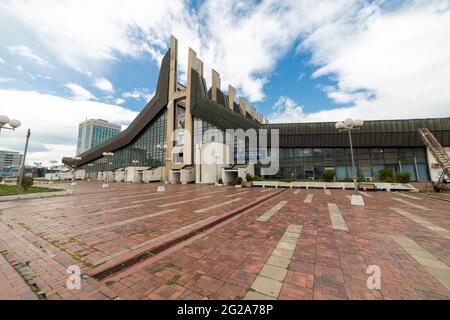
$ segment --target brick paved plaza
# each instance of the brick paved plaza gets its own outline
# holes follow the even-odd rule
[[[70,196],[41,199],[0,202],[0,299],[450,299],[450,194],[430,194],[431,198],[421,194],[378,193],[363,193],[366,207],[350,206],[349,190],[264,189],[260,188],[244,189],[195,185],[168,185],[166,193],[156,193],[157,184],[111,184],[110,189],[102,189],[100,183],[84,182],[72,187],[74,194]],[[82,270],[81,289],[69,290],[66,286],[68,266],[78,265]],[[381,269],[381,290],[367,289],[367,268],[374,265]]]

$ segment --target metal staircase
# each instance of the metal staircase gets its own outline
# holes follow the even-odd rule
[[[445,175],[450,178],[450,159],[446,152],[440,143],[428,128],[420,128],[418,131],[421,138],[424,143],[429,149],[439,165],[442,170],[442,174],[438,184],[440,184],[443,182]]]

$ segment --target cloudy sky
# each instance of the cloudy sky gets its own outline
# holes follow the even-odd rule
[[[384,119],[450,116],[450,1],[382,1],[333,0],[253,1],[223,0],[196,1],[100,0],[1,0],[0,8],[0,113],[22,121],[23,127],[15,132],[2,131],[0,135],[0,149],[23,151],[25,130],[32,128],[29,162],[56,160],[75,153],[78,123],[87,118],[100,118],[119,123],[126,127],[151,97],[154,92],[161,58],[167,49],[170,33],[179,39],[180,69],[185,70],[188,46],[192,47],[205,63],[205,74],[213,67],[221,74],[224,92],[230,83],[272,122],[334,121],[352,117],[367,119]]]

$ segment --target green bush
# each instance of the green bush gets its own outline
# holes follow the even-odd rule
[[[247,173],[245,179],[245,180],[249,182],[254,181],[254,178],[251,174]]]
[[[237,177],[236,180],[236,185],[242,185],[243,181],[244,180],[240,177]]]
[[[393,177],[393,172],[391,168],[382,168],[384,169],[380,169],[378,172],[380,179],[380,181],[385,182],[392,183],[390,182],[389,182],[391,179],[393,183],[393,181],[394,175]],[[389,181],[387,181],[388,178]]]
[[[322,179],[326,182],[333,182],[335,177],[335,172],[331,170],[325,170],[322,175]]]
[[[399,183],[409,183],[411,178],[411,174],[406,172],[404,173],[397,173],[396,176],[396,181]]]
[[[383,181],[382,179],[383,182],[388,183],[394,183],[394,179],[390,177],[386,177]]]
[[[23,190],[28,190],[33,184],[34,182],[33,177],[26,176],[22,178],[22,187],[25,189]]]
[[[4,181],[3,180],[3,178],[0,174],[0,182]]]
[[[264,179],[262,177],[258,176],[254,176],[253,178],[254,180],[252,181],[264,181]]]
[[[357,181],[360,182],[365,182],[365,178],[364,174],[360,171],[358,171],[357,176]]]

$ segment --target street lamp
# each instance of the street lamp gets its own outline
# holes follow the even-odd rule
[[[82,159],[81,157],[74,157],[71,159],[75,160],[75,163],[73,167],[72,174],[72,181],[71,186],[76,186],[75,177],[76,170],[78,162],[79,161],[83,160]]]
[[[93,170],[94,165],[93,163],[89,163],[88,165],[87,163],[88,171],[87,169],[88,173],[88,177],[87,181],[89,182],[91,181],[94,169]]]
[[[109,186],[109,171],[112,164],[113,163],[108,161],[108,171],[106,173],[106,184],[105,182],[102,186],[102,188],[108,188]],[[114,153],[110,152],[103,152],[103,156],[106,158],[112,158],[114,155]]]
[[[351,201],[352,205],[364,205],[364,202],[362,196],[357,194],[358,190],[357,174],[354,156],[352,139],[351,132],[353,130],[359,130],[364,125],[364,121],[360,119],[353,120],[349,118],[344,121],[345,122],[340,121],[336,123],[335,127],[341,132],[348,132],[350,148],[351,153],[352,165],[352,174],[354,185],[354,189],[355,193],[352,197]]]
[[[22,164],[20,168],[19,169],[19,175],[17,183],[17,187],[18,193],[22,193],[23,192],[23,188],[22,183],[25,167],[25,164],[27,153],[29,141],[31,134],[31,133],[30,129],[28,129],[26,137],[26,141],[25,145],[24,154],[22,160]],[[4,117],[2,121],[4,122],[5,118]]]
[[[217,185],[219,182],[219,162],[218,164],[220,157],[221,156],[215,153],[214,156],[214,157],[216,164],[216,175]]]
[[[51,172],[52,171],[50,176],[51,178],[49,184],[53,184],[54,167],[58,162],[59,161],[54,160],[50,160],[52,161],[49,161],[51,165],[50,168]]]
[[[165,192],[165,187],[163,183],[163,167],[161,162],[160,179],[160,185],[158,188],[157,192]],[[167,145],[163,145],[158,144],[156,147],[157,152],[160,153],[161,153],[161,158],[163,157],[163,153],[165,153],[167,149]]]
[[[14,131],[17,128],[21,126],[21,122],[19,120],[11,119],[9,117],[2,115],[0,115],[0,132],[1,130],[1,129],[5,129]]]

